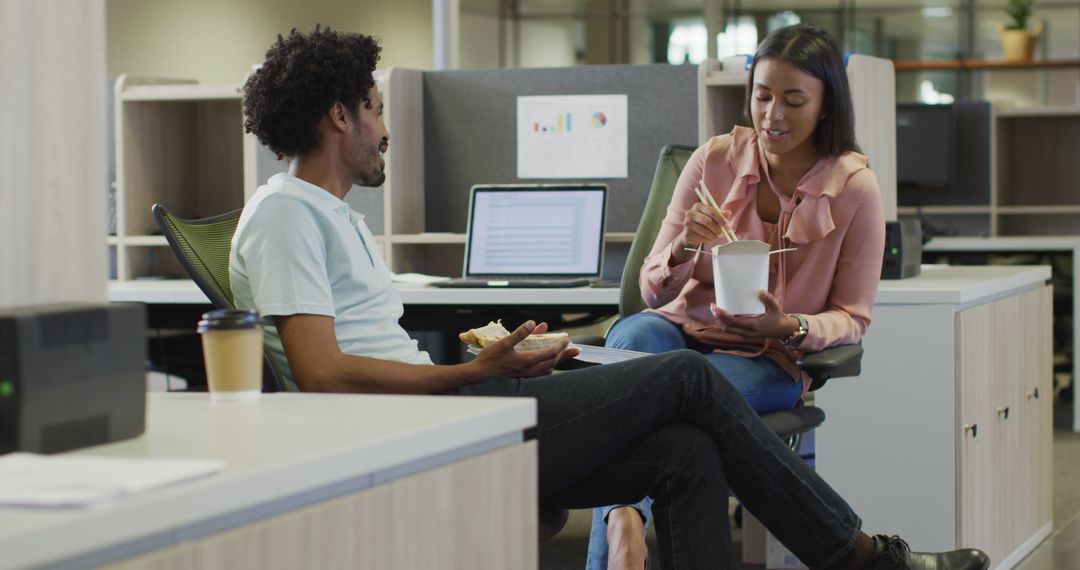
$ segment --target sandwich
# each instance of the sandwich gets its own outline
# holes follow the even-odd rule
[[[488,346],[511,334],[502,324],[500,320],[495,322],[490,322],[483,327],[472,329],[459,334],[460,340],[468,345],[480,348]],[[555,333],[531,334],[515,346],[516,350],[537,350],[550,347],[569,337],[567,333],[559,332]]]

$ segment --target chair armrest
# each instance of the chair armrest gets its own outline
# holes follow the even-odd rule
[[[805,353],[797,359],[796,365],[811,377],[811,391],[824,384],[829,378],[856,376],[860,373],[863,349],[859,343],[851,345],[841,345],[827,348],[820,351]]]
[[[605,344],[605,339],[603,336],[595,335],[576,335],[570,338],[573,344],[593,346],[603,347]]]

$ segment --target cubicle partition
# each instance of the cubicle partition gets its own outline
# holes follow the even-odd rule
[[[697,67],[691,66],[648,65],[614,65],[566,68],[435,71],[392,69],[381,82],[391,140],[382,208],[384,254],[392,270],[447,275],[460,274],[470,187],[476,184],[595,182],[609,185],[605,278],[617,279],[648,193],[659,152],[666,143],[695,144],[697,125]],[[526,178],[518,175],[518,98],[524,96],[621,95],[626,97],[626,176],[603,178],[573,177],[556,162],[548,178]]]
[[[647,197],[660,148],[669,143],[693,145],[697,136],[697,67],[688,65],[611,65],[563,68],[439,71],[423,72],[423,112],[426,232],[465,232],[469,189],[473,184],[567,182],[565,178],[520,179],[517,172],[517,99],[521,96],[552,95],[626,95],[628,100],[628,178],[590,179],[610,186],[607,232],[634,232]]]

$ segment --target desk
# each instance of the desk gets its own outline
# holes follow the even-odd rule
[[[441,333],[438,346],[437,360],[442,363],[460,362],[461,346],[457,333],[501,318],[513,326],[527,319],[547,322],[555,329],[592,322],[618,313],[619,289],[610,287],[546,288],[498,288],[482,289],[436,288],[419,285],[397,284],[406,312],[400,322],[403,328],[412,331],[437,331]],[[142,302],[148,304],[148,318],[152,329],[193,329],[201,314],[210,309],[209,301],[191,280],[148,280],[144,281],[110,281],[108,285],[108,300],[112,302]],[[563,318],[568,314],[581,314],[585,316],[569,320]]]
[[[566,308],[570,312],[592,308],[617,309],[619,298],[619,288],[584,287],[570,288],[492,288],[488,289],[436,288],[419,285],[398,284],[397,288],[405,306],[517,306],[524,305]],[[191,280],[139,280],[133,281],[109,281],[108,286],[108,300],[112,302],[141,302],[151,304],[189,304],[202,305],[209,304],[209,300]]]
[[[1080,432],[1080,397],[1078,397],[1076,383],[1080,381],[1080,336],[1075,328],[1080,325],[1080,280],[1075,277],[1075,272],[1080,266],[1080,236],[1008,236],[988,238],[962,237],[936,237],[924,245],[924,253],[939,253],[943,254],[958,253],[1002,254],[1019,253],[1052,253],[1065,252],[1071,254],[1072,268],[1073,274],[1070,278],[1070,296],[1072,320],[1071,329],[1073,401],[1073,432]]]
[[[919,278],[883,282],[872,315],[872,324],[862,343],[865,349],[860,378],[835,380],[814,395],[828,418],[815,434],[817,470],[861,514],[869,531],[903,535],[917,550],[949,550],[963,545],[985,548],[998,568],[1010,568],[1050,533],[1052,525],[1052,391],[1049,268],[1042,266],[925,266]]]
[[[148,394],[147,432],[138,438],[78,451],[82,455],[137,457],[199,457],[225,460],[227,469],[216,476],[134,496],[101,510],[0,510],[0,568],[43,567],[65,568],[115,564],[120,568],[537,568],[537,472],[535,442],[522,442],[522,431],[536,423],[535,403],[530,399],[296,394],[270,394],[253,404],[210,404],[207,394]]]

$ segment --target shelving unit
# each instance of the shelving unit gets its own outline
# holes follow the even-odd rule
[[[974,220],[974,225],[988,228],[990,236],[1057,235],[1080,235],[1080,148],[1080,106],[1045,106],[1047,107],[993,108],[991,123],[991,185],[988,203],[978,205],[906,207],[897,209],[900,214],[936,218],[944,223],[962,226],[964,217]]]
[[[896,220],[895,99],[895,83],[892,61],[858,54],[848,57],[847,70],[855,114],[856,138],[864,154],[868,156],[881,190],[886,220]],[[703,143],[712,136],[729,132],[735,124],[746,124],[743,111],[748,72],[742,69],[724,70],[720,61],[706,58],[699,66],[699,142]]]
[[[241,208],[254,191],[274,173],[286,168],[254,136],[243,132],[240,85],[205,85],[182,79],[137,78],[122,75],[115,85],[117,181],[117,235],[106,237],[106,245],[116,250],[118,281],[151,278],[185,278],[185,274],[154,221],[149,208],[156,202],[164,203],[171,212],[183,218],[202,218]],[[425,233],[423,111],[422,71],[394,68],[381,78],[379,86],[385,106],[384,119],[394,141],[386,155],[386,180],[373,202],[382,210],[382,232],[375,236],[389,268],[397,272],[422,271],[449,275],[460,274],[465,234]],[[632,241],[633,233],[607,233],[607,241],[618,244]]]
[[[1080,68],[1080,59],[1062,59],[1056,60],[1011,61],[997,60],[946,60],[924,61],[894,61],[895,71],[913,71],[966,70],[1024,70]]]
[[[150,207],[158,201],[180,216],[191,218],[205,217],[242,207],[245,199],[256,187],[255,180],[248,180],[245,165],[246,156],[255,145],[254,137],[244,135],[239,91],[232,85],[201,85],[189,80],[140,78],[123,75],[115,84],[116,206],[116,235],[107,238],[107,244],[116,248],[118,280],[152,277],[183,277],[184,273],[152,218]]]

